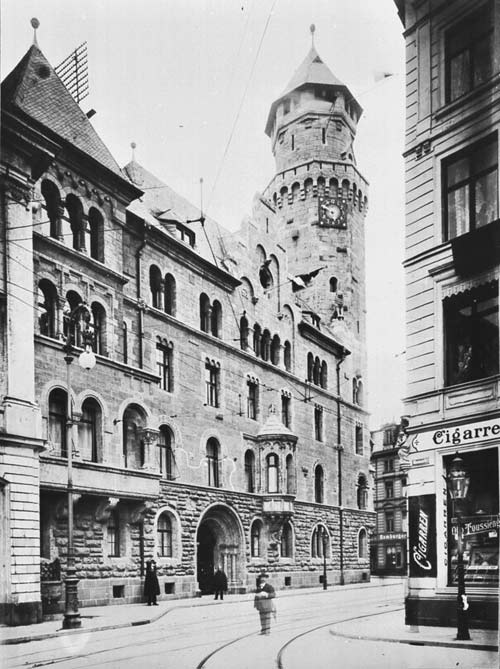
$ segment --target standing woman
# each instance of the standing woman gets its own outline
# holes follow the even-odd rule
[[[268,574],[262,574],[259,576],[257,589],[254,600],[254,607],[259,611],[261,626],[261,634],[269,635],[271,626],[271,615],[276,613],[274,598],[276,597],[274,588],[267,582],[268,578]]]
[[[152,605],[157,605],[156,597],[160,594],[160,588],[156,570],[156,564],[154,560],[149,560],[146,564],[146,571],[144,587],[144,594],[147,599],[148,606]]]

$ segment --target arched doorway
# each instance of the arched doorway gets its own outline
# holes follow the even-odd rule
[[[223,505],[217,505],[207,510],[201,519],[196,536],[197,546],[197,576],[198,586],[201,594],[207,594],[213,592],[213,575],[219,564],[228,577],[228,586],[234,593],[244,585],[244,541],[240,522],[233,511]]]

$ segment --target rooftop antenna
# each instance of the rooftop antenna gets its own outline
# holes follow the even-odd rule
[[[56,73],[64,84],[75,100],[79,103],[89,94],[88,71],[88,58],[87,43],[83,42],[67,57],[56,67],[54,68]]]
[[[314,35],[316,28],[315,24],[311,24],[310,27],[311,36],[312,44],[312,48],[314,48]]]
[[[36,32],[40,25],[40,24],[39,20],[35,17],[33,17],[30,22],[34,30],[33,41],[33,45],[37,46],[38,48],[37,36]]]
[[[135,161],[135,150],[137,145],[136,144],[133,140],[130,145],[130,146],[132,150],[132,161]]]

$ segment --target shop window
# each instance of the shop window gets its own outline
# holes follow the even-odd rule
[[[163,291],[162,283],[161,270],[156,266],[154,265],[150,267],[150,286],[151,306],[154,308],[160,309],[162,305],[162,289]]]
[[[220,367],[218,363],[207,359],[205,363],[205,375],[206,397],[206,406],[219,407],[220,372]]]
[[[293,552],[293,532],[290,524],[287,520],[283,526],[281,537],[280,549],[281,557],[284,558],[292,558]]]
[[[321,465],[317,465],[315,469],[314,486],[314,498],[316,503],[324,503],[324,473],[323,469]]]
[[[171,344],[166,342],[157,343],[156,348],[157,372],[160,378],[160,388],[168,392],[173,392],[173,348]]]
[[[165,313],[170,315],[175,316],[176,312],[176,285],[175,278],[170,274],[166,274],[164,280],[164,303]]]
[[[470,91],[491,77],[493,70],[493,37],[494,33],[493,10],[493,3],[489,2],[454,26],[447,32],[445,40],[445,80],[446,102],[451,102]]]
[[[251,450],[247,450],[245,454],[244,462],[246,491],[251,493],[255,492],[255,453]]]
[[[279,474],[278,457],[275,453],[270,453],[267,458],[267,493],[277,493],[279,489],[278,486],[279,478]]]
[[[449,495],[447,500],[448,542],[448,585],[457,587],[458,525],[457,520],[461,519],[463,530],[463,553],[465,582],[476,587],[493,587],[498,589],[499,578],[498,565],[498,513],[499,509],[498,484],[498,452],[496,447],[472,452],[459,452],[470,483],[465,500],[452,500]],[[455,456],[452,454],[443,458],[444,471],[448,471]]]
[[[38,285],[38,300],[37,304],[38,320],[38,330],[40,334],[50,337],[55,337],[57,330],[56,324],[57,304],[57,292],[55,286],[48,280],[42,279]]]
[[[67,457],[66,419],[67,415],[67,392],[61,389],[54,389],[49,396],[49,422],[48,439],[54,454],[63,457]]]
[[[368,548],[367,533],[365,529],[361,528],[358,535],[358,559],[366,559],[368,556]]]
[[[443,200],[445,214],[444,229],[445,239],[452,239],[468,232],[486,225],[498,219],[498,144],[496,135],[471,146],[460,152],[443,162]]]
[[[172,539],[172,523],[168,514],[164,512],[159,516],[157,526],[158,555],[165,558],[171,558],[173,554],[172,548],[173,544]]]
[[[174,439],[171,429],[167,425],[162,425],[159,430],[158,445],[158,457],[159,461],[158,463],[160,471],[163,477],[168,480],[174,480],[174,453],[173,449]]]
[[[384,566],[388,569],[396,569],[402,567],[402,552],[400,546],[386,546],[385,553],[385,562]]]
[[[104,220],[102,215],[96,208],[92,207],[89,211],[88,217],[90,236],[90,256],[94,259],[104,263]]]
[[[214,438],[209,438],[206,449],[208,486],[217,488],[220,487],[219,473],[219,469],[220,447],[218,441]]]
[[[254,379],[247,379],[247,417],[253,420],[257,420],[258,413],[259,387],[258,381]]]
[[[447,298],[443,301],[445,345],[445,385],[452,385],[488,377],[498,373],[499,346],[498,341],[498,282],[496,281]]]
[[[91,398],[87,398],[83,403],[82,408],[82,415],[79,425],[79,449],[83,460],[97,462],[100,461],[102,421],[102,416],[101,407],[95,399]]]
[[[314,436],[316,440],[322,442],[323,440],[323,407],[316,405],[314,408]]]

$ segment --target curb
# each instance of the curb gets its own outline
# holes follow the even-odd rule
[[[461,643],[450,641],[436,641],[421,639],[423,640],[399,639],[381,637],[354,635],[338,632],[331,629],[329,631],[332,636],[356,640],[372,641],[388,643],[393,643],[406,644],[414,646],[428,646],[439,647],[458,648],[483,651],[489,651],[498,652],[498,645],[485,644]]]
[[[167,609],[150,618],[111,624],[88,628],[80,628],[71,630],[59,629],[53,632],[49,632],[29,635],[7,639],[0,639],[0,646],[5,645],[13,645],[48,639],[68,635],[98,632],[129,627],[141,626],[153,623],[175,610],[188,608],[210,606],[214,604],[213,600],[204,603],[192,604],[180,604]],[[393,582],[389,583],[369,583],[353,583],[346,586],[334,585],[330,586],[330,591],[336,590],[347,590],[360,588],[381,587],[390,587],[398,584]],[[279,591],[280,597],[287,596],[300,596],[304,594],[323,594],[325,590],[316,588],[312,590],[308,588],[289,591],[285,590]],[[237,600],[231,599],[225,599],[224,601],[231,604],[253,600],[253,593],[248,593],[248,596],[242,595],[242,598]]]

